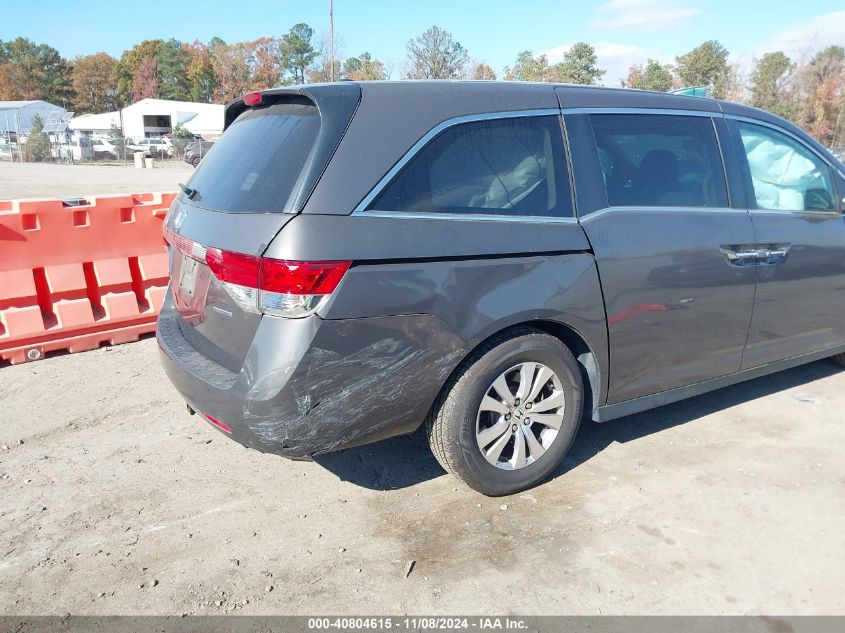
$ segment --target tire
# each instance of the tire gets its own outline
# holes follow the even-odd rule
[[[842,353],[831,357],[832,360],[840,365],[845,366],[845,353]]]
[[[191,166],[192,164],[193,168],[197,168],[200,163],[200,160],[202,160],[198,157],[194,157],[191,161]]]
[[[574,440],[582,415],[584,388],[579,366],[569,349],[558,339],[542,331],[526,327],[520,327],[495,336],[472,353],[444,386],[426,422],[426,431],[434,456],[444,469],[478,492],[490,496],[501,496],[515,493],[533,486],[545,479],[562,461]],[[561,418],[556,435],[552,428],[529,418],[531,414],[525,402],[516,402],[514,396],[519,395],[523,369],[531,377],[526,384],[542,383],[546,386],[529,403],[538,409],[560,399],[559,392],[563,393],[562,411],[553,409],[551,414],[540,414],[544,419]],[[509,405],[492,384],[504,379],[511,398]],[[529,440],[529,433],[541,446],[538,450]],[[555,376],[545,381],[546,370],[550,370]],[[500,445],[505,446],[497,457],[495,450]],[[488,403],[497,406],[495,411],[488,407]],[[525,426],[525,430],[517,423],[519,419]],[[499,436],[492,444],[487,440]],[[518,443],[523,445],[521,452],[517,448]],[[506,420],[504,410],[510,411]],[[479,443],[486,446],[483,453]]]

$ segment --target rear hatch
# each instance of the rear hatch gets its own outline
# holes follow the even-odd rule
[[[253,93],[227,106],[225,131],[215,145],[214,151],[204,158],[169,211],[164,234],[170,245],[171,288],[182,335],[200,352],[233,372],[239,372],[263,315],[258,292],[261,256],[277,233],[298,213],[330,160],[359,102],[360,90],[355,83]]]

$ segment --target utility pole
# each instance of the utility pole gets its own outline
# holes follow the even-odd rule
[[[333,18],[333,0],[329,0],[329,8],[330,30],[330,81],[335,82],[334,41]]]

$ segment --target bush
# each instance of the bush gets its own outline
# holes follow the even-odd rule
[[[171,135],[171,141],[173,149],[173,157],[181,157],[184,153],[186,146],[194,140],[194,135],[182,126],[178,125],[173,128]]]
[[[48,136],[44,131],[44,123],[42,119],[39,115],[34,115],[32,122],[32,128],[26,144],[26,150],[27,160],[39,162],[49,160],[51,156],[50,149],[50,144]]]

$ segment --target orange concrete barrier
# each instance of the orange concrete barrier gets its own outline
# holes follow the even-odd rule
[[[162,221],[176,193],[159,193],[96,197],[69,203],[57,199],[0,201],[0,360],[17,363],[41,358],[46,352],[65,349],[71,352],[93,349],[104,343],[114,344],[137,340],[140,335],[154,330],[156,317],[165,296],[168,280],[167,254],[162,235]]]

